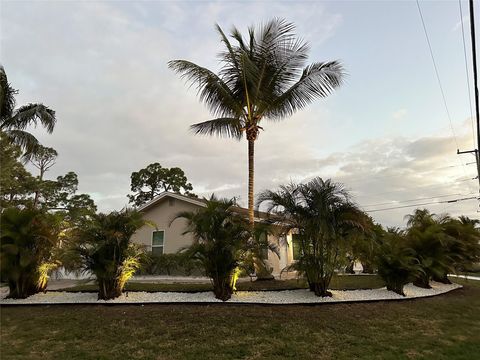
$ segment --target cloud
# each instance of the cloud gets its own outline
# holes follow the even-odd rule
[[[181,80],[166,67],[167,60],[185,58],[214,69],[219,68],[215,55],[221,48],[212,25],[217,22],[228,31],[233,23],[243,30],[250,24],[275,16],[284,17],[298,25],[298,32],[316,48],[330,39],[343,25],[343,15],[328,11],[323,3],[309,2],[294,7],[287,2],[158,2],[140,3],[116,2],[7,2],[2,5],[2,60],[12,85],[20,89],[19,104],[40,101],[57,110],[58,124],[52,136],[39,129],[33,131],[45,145],[54,147],[60,153],[56,167],[48,175],[52,177],[74,170],[79,176],[80,191],[92,194],[102,211],[117,209],[126,205],[131,173],[153,162],[159,162],[164,166],[180,166],[201,196],[215,192],[222,196],[237,196],[246,205],[247,181],[247,143],[243,141],[193,136],[188,129],[190,124],[211,118],[208,112],[198,101],[194,89],[188,90]],[[360,206],[453,193],[468,193],[475,190],[476,183],[463,180],[474,175],[473,167],[459,167],[449,138],[440,135],[413,139],[397,137],[363,139],[358,143],[329,154],[348,133],[355,134],[358,126],[356,109],[340,122],[333,110],[335,97],[314,104],[306,110],[278,123],[266,122],[255,148],[256,192],[290,181],[302,181],[317,176],[342,181],[351,189]],[[409,210],[375,213],[375,218],[389,225],[402,224],[402,216]],[[472,213],[477,204],[459,204],[447,208],[453,212]],[[405,116],[407,110],[401,109],[392,115]]]
[[[392,114],[393,119],[396,120],[400,120],[404,118],[407,114],[407,109],[406,109],[403,108],[396,111]]]

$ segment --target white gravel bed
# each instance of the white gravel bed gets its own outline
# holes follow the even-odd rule
[[[356,302],[378,300],[400,300],[432,296],[448,292],[463,286],[456,284],[444,284],[431,282],[432,289],[424,289],[409,284],[404,287],[406,298],[384,288],[365,290],[332,290],[333,297],[319,298],[307,289],[278,291],[240,291],[234,294],[228,303],[287,304],[308,304],[319,303]],[[6,304],[107,304],[156,303],[201,303],[222,302],[215,298],[212,292],[185,293],[177,292],[133,292],[125,293],[113,300],[105,301],[97,299],[97,293],[75,293],[46,291],[48,292],[36,294],[26,299],[4,299],[8,292],[8,288],[0,288],[0,305]]]

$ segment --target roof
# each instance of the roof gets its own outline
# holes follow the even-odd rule
[[[169,191],[165,191],[160,194],[148,202],[142,205],[137,208],[138,211],[144,211],[152,207],[158,203],[162,200],[169,197],[172,198],[191,203],[198,206],[205,207],[206,201],[205,199],[201,199],[188,196],[176,193],[168,192]]]
[[[172,198],[187,202],[196,205],[200,207],[206,207],[207,199],[203,198],[203,199],[192,197],[172,192],[164,191],[153,199],[137,208],[138,211],[145,211],[151,208],[166,198]],[[269,213],[259,211],[254,211],[254,216],[257,221],[271,217]],[[233,207],[233,209],[236,212],[243,215],[248,216],[248,209],[238,206]]]

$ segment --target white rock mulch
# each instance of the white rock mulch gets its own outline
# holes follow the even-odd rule
[[[432,289],[423,289],[410,284],[404,287],[406,298],[384,288],[364,290],[332,290],[333,297],[324,298],[318,297],[308,290],[262,291],[240,291],[234,294],[228,303],[286,304],[305,304],[370,301],[377,300],[400,300],[432,296],[449,292],[463,286],[456,284],[444,284],[431,282]],[[185,293],[177,292],[128,292],[113,300],[105,301],[98,301],[96,293],[49,292],[36,294],[26,299],[4,299],[8,292],[8,288],[0,288],[0,305],[5,304],[107,304],[158,303],[212,303],[221,301],[215,298],[212,292]]]

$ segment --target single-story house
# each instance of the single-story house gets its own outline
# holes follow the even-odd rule
[[[185,211],[196,211],[206,206],[204,200],[170,192],[163,192],[152,200],[136,209],[142,212],[145,219],[156,224],[156,228],[146,225],[139,229],[132,237],[132,242],[146,246],[147,250],[155,254],[162,254],[175,253],[179,250],[189,245],[193,242],[193,238],[191,234],[181,234],[185,231],[186,225],[186,219],[177,219],[171,222],[174,217],[180,212]],[[268,251],[267,261],[273,269],[273,275],[279,276],[282,269],[286,267],[294,261],[294,252],[292,240],[292,234],[286,234],[286,239],[280,235],[269,235],[269,241],[275,243],[279,247],[280,253],[279,258],[275,253]],[[255,221],[261,221],[268,216],[266,213],[259,212],[255,212]],[[239,207],[235,207],[236,211],[247,216],[249,210]]]

